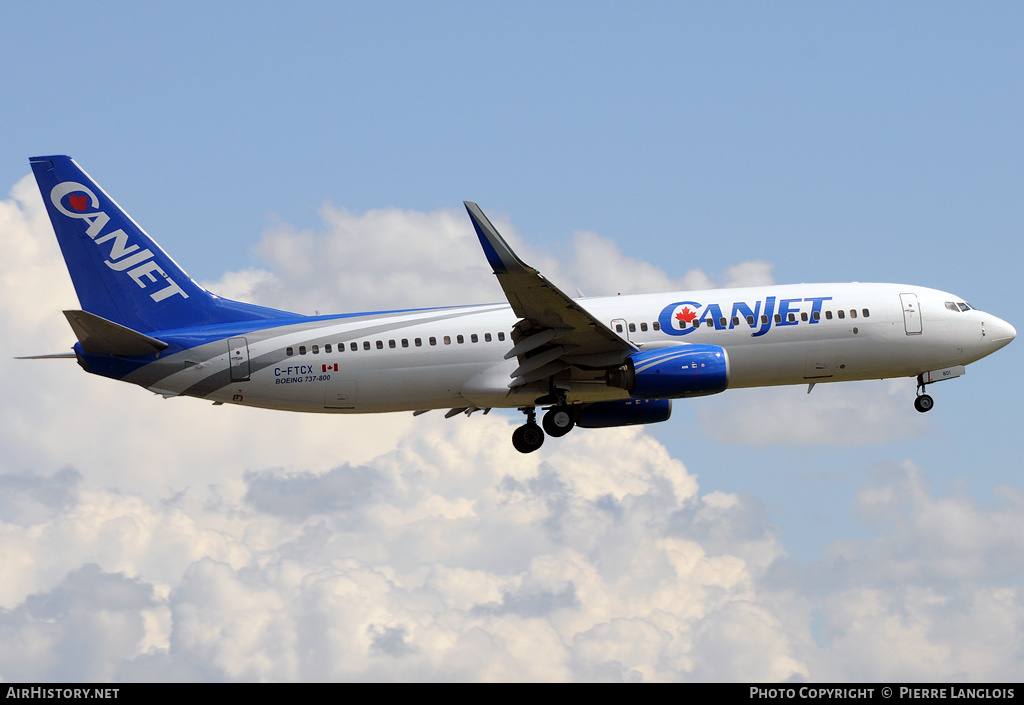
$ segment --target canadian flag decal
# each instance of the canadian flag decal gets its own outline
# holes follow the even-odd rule
[[[338,364],[336,363],[332,365],[326,364],[322,365],[322,372],[334,371],[338,371]]]

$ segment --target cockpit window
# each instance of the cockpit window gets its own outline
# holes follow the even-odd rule
[[[957,312],[965,312],[973,309],[969,304],[963,302],[951,302],[947,301],[945,304],[945,308],[952,311]]]

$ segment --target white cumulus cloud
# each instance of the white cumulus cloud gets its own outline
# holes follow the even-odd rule
[[[327,204],[321,210],[322,230],[298,230],[286,223],[276,221],[264,233],[256,249],[269,268],[230,272],[207,287],[222,295],[304,313],[320,313],[504,301],[503,293],[487,266],[468,215],[462,209],[444,209],[428,213],[383,208],[359,214]],[[713,276],[695,268],[676,279],[654,265],[626,255],[617,244],[590,231],[575,232],[568,261],[564,263],[531,245],[506,218],[495,216],[493,222],[518,255],[573,297],[577,288],[589,296],[710,288],[716,285]],[[770,264],[759,260],[744,262],[727,269],[719,279],[723,286],[748,286],[773,283]]]
[[[528,457],[514,452],[508,440],[517,419],[497,413],[444,420],[440,414],[349,417],[295,415],[158,398],[143,390],[86,375],[71,361],[12,361],[12,355],[66,349],[74,339],[59,311],[77,304],[33,184],[24,179],[0,205],[0,236],[9,255],[0,267],[0,370],[6,385],[0,408],[0,549],[5,569],[0,591],[0,678],[8,680],[750,680],[1013,679],[1021,670],[1023,603],[1018,589],[1023,510],[1018,489],[1005,488],[995,506],[935,494],[914,465],[902,465],[861,491],[857,511],[876,539],[835,541],[821,561],[803,566],[791,560],[756,498],[702,491],[693,473],[643,429],[577,430]],[[300,232],[281,222],[270,228],[259,246],[267,269],[227,273],[215,291],[284,308],[334,310],[501,300],[465,216],[456,211],[353,214],[329,206],[323,232]],[[513,246],[566,290],[681,285],[707,276],[692,272],[677,280],[647,263],[622,258],[615,243],[581,232],[564,267],[525,245],[508,222],[496,219]],[[866,427],[840,442],[856,443],[890,424],[884,403],[873,422],[848,414],[848,402],[814,390],[810,413],[784,394],[775,411],[809,422],[826,415]],[[723,284],[763,282],[771,273],[765,263],[741,263],[719,277]],[[749,421],[743,408],[711,409],[706,428]],[[784,421],[770,419],[762,443],[787,430]],[[601,257],[618,258],[618,272],[597,267]]]

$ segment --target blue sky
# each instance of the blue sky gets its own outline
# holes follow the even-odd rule
[[[597,230],[649,260],[669,262],[665,245],[675,241],[700,267],[719,272],[741,251],[776,263],[781,281],[808,277],[806,259],[814,261],[818,278],[897,278],[924,253],[930,271],[959,270],[960,256],[941,256],[981,230],[1006,237],[1008,216],[1022,214],[1015,187],[1023,145],[1012,124],[1020,110],[1015,39],[1021,10],[1008,3],[979,9],[939,4],[928,17],[915,6],[852,4],[765,6],[652,3],[640,12],[609,3],[522,4],[505,10],[489,4],[305,4],[287,10],[271,3],[218,3],[211,9],[187,5],[175,12],[113,4],[100,9],[26,4],[4,7],[4,58],[24,68],[11,74],[6,121],[22,151],[69,152],[89,164],[94,150],[106,158],[101,167],[141,220],[187,237],[200,213],[204,229],[241,235],[260,231],[269,211],[298,226],[315,225],[315,211],[325,199],[357,211],[386,206],[432,210],[467,198],[514,216],[521,230],[539,241],[556,243],[577,229]],[[189,208],[169,209],[145,180],[124,176],[127,164],[141,161],[174,184],[190,183]],[[237,261],[235,250],[218,250],[198,266],[222,267]],[[2,167],[11,184],[21,171],[14,159]]]
[[[608,294],[637,283],[635,262],[649,263],[671,281],[727,281],[729,268],[745,262],[768,262],[773,281],[897,281],[952,291],[1020,328],[1024,165],[1023,10],[1018,4],[788,3],[350,3],[80,4],[57,2],[0,4],[0,58],[5,66],[0,184],[11,190],[28,172],[29,155],[71,153],[196,279],[261,299],[258,303],[329,302],[332,310],[495,300],[500,295],[472,238],[460,201],[474,200],[564,289]],[[671,421],[621,439],[684,464],[706,505],[719,508],[717,533],[697,536],[707,555],[741,558],[767,593],[786,570],[798,571],[801,598],[868,588],[907,600],[914,589],[941,593],[953,604],[981,604],[989,586],[1011,591],[1014,614],[1024,614],[1020,586],[1023,546],[992,537],[1024,517],[1021,507],[1020,344],[969,367],[966,377],[933,389],[937,408],[924,418],[912,410],[912,381],[755,391],[677,403]],[[259,526],[275,536],[346,535],[353,500],[286,525],[268,497],[270,472],[280,483],[336,478],[422,462],[434,435],[477,446],[480,433],[503,437],[513,415],[416,424],[390,417],[315,420],[326,434],[382,433],[379,449],[305,448],[263,467],[257,457],[212,466],[201,452],[174,458],[157,477],[142,481],[111,449],[62,442],[47,413],[89,413],[97,382],[71,370],[28,384],[29,368],[3,363],[12,387],[33,401],[8,394],[5,479],[27,498],[4,515],[12,526],[57,526],[107,492],[136,497],[158,523],[176,496],[193,525],[234,538],[236,552],[191,555],[178,574],[157,575],[96,541],[96,575],[72,559],[26,568],[23,582],[2,597],[5,610],[29,610],[31,595],[60,595],[70,581],[119,580],[156,591],[137,604],[146,636],[97,671],[113,678],[133,674],[185,675],[176,605],[201,589],[189,583],[216,559],[241,572]],[[60,348],[72,340],[58,312],[76,306],[58,269],[17,237],[47,233],[13,192],[3,240],[33,264],[9,271],[6,304],[35,314],[7,313],[5,338]],[[1004,672],[906,664],[901,672],[857,660],[871,645],[850,638],[800,647],[811,618],[778,608],[762,605],[789,640],[793,664],[770,663],[759,677],[981,679]],[[952,544],[933,545],[924,526],[952,506],[979,555],[1002,557],[963,575],[927,569],[902,581],[878,576],[926,556],[967,565]],[[499,660],[523,670],[459,670],[457,656],[421,663],[405,677],[599,678],[612,673],[596,667],[539,672],[511,647]],[[736,677],[724,659],[703,668],[622,666],[621,678]],[[415,626],[372,623],[377,644],[407,644],[418,659],[434,653]],[[175,439],[195,405],[147,419],[145,433]],[[280,422],[222,407],[223,437]],[[839,556],[872,567],[859,582],[820,584]],[[299,677],[313,672],[240,669],[227,662],[202,678]],[[156,402],[130,388],[109,407],[146,418]],[[543,594],[586,606],[582,577]],[[383,549],[358,559],[378,571],[407,563]],[[616,471],[600,467],[597,441],[577,451],[595,475]],[[772,544],[775,566],[760,566],[743,545]],[[394,271],[419,283],[405,291],[373,286]],[[586,247],[608,254],[602,268],[581,269]],[[537,573],[509,563],[494,575],[522,575],[525,586]],[[57,486],[67,489],[70,505],[37,499]],[[348,259],[315,258],[346,238]],[[428,239],[454,232],[441,259]],[[506,585],[492,616],[517,603]],[[15,668],[0,653],[0,676],[17,680]],[[457,479],[456,458],[431,461]],[[6,344],[5,356],[46,351]],[[33,671],[39,678],[60,678],[75,670]],[[233,519],[214,517],[215,494]],[[392,226],[374,226],[373,213],[390,214]],[[641,630],[609,642],[644,641]],[[347,676],[385,677],[370,667]],[[480,501],[468,483],[461,501]],[[18,434],[26,416],[38,431]],[[830,617],[828,598],[813,608]]]

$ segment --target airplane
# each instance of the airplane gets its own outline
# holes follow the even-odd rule
[[[546,436],[561,437],[576,427],[598,428],[662,422],[670,417],[672,400],[715,394],[734,388],[806,384],[808,393],[819,383],[916,376],[915,409],[926,413],[934,405],[926,386],[963,375],[966,366],[1009,344],[1017,333],[1011,324],[975,308],[956,295],[918,286],[862,283],[784,285],[600,297],[570,297],[516,255],[476,203],[464,202],[487,261],[508,299],[503,303],[309,316],[221,298],[199,286],[68,156],[44,156],[29,159],[82,308],[63,311],[78,341],[72,351],[30,358],[73,358],[88,372],[141,386],[165,397],[196,397],[214,402],[293,411],[348,414],[447,409],[446,417],[500,408],[518,408],[527,420],[513,432],[512,443],[522,454],[539,450]],[[546,412],[538,425],[537,407]]]

